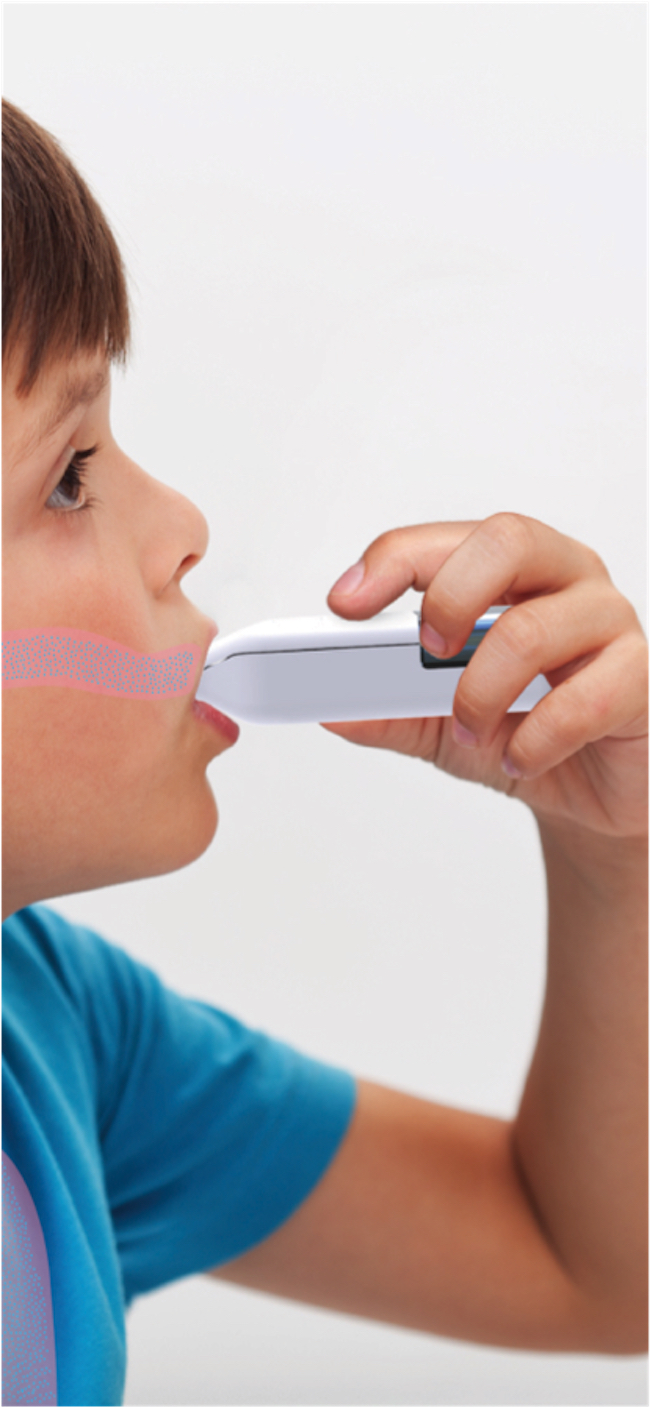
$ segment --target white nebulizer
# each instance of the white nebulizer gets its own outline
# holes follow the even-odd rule
[[[488,630],[508,607],[490,607],[477,621],[462,651],[448,659],[441,660],[423,650],[419,639],[420,617],[419,611],[384,612],[364,622],[346,622],[332,615],[268,620],[216,639],[209,649],[196,698],[242,721],[264,724],[451,716],[456,687],[466,666]],[[537,675],[512,704],[507,712],[527,712],[551,689],[544,676]]]

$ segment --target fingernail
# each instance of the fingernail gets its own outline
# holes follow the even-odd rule
[[[447,648],[447,643],[428,623],[423,623],[421,629],[420,636],[422,645],[433,654],[442,654],[446,652]]]
[[[477,738],[474,734],[459,723],[454,715],[452,723],[452,734],[455,741],[462,746],[471,747],[476,747],[478,742]]]
[[[330,590],[330,594],[335,592],[340,595],[349,595],[354,593],[360,585],[363,579],[365,572],[365,562],[362,559],[350,568],[338,579]]]
[[[504,755],[502,759],[502,770],[509,776],[515,778],[519,778],[523,775],[514,765],[507,755]]]

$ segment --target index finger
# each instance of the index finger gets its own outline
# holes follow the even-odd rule
[[[384,608],[410,588],[424,592],[450,554],[480,525],[480,521],[428,523],[403,527],[383,533],[370,544],[357,564],[336,581],[327,598],[336,613],[354,619],[366,619]]]
[[[592,549],[533,518],[513,513],[499,513],[481,521],[425,524],[393,530],[376,538],[363,555],[364,575],[352,594],[332,588],[328,598],[334,612],[353,619],[364,619],[380,612],[410,587],[425,592],[421,615],[441,639],[441,653],[458,653],[478,617],[492,605],[511,605],[530,597],[555,592],[586,576],[609,576],[603,562]]]

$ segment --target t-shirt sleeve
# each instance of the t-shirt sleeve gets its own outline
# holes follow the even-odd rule
[[[66,976],[82,1009],[95,1088],[95,1100],[105,1182],[122,1270],[126,1300],[184,1275],[210,1269],[243,1253],[281,1225],[313,1189],[335,1154],[350,1123],[355,1101],[355,1082],[349,1073],[311,1058],[201,1001],[188,999],[168,989],[153,972],[90,931],[65,924],[77,936]]]

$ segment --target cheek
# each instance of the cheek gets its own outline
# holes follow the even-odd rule
[[[30,779],[51,780],[57,785],[86,790],[90,795],[142,778],[166,745],[170,752],[173,727],[164,705],[144,700],[131,701],[100,696],[77,690],[40,687],[30,689],[5,691],[3,697],[5,766],[10,777],[18,770],[24,786]]]

